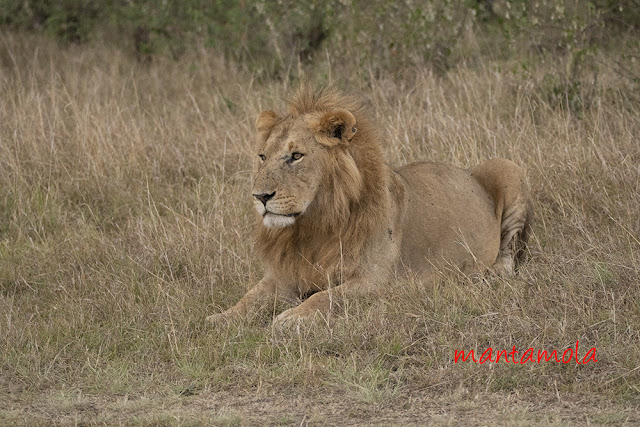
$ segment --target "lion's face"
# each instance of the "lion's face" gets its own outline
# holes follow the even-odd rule
[[[281,228],[293,225],[299,217],[305,213],[316,197],[325,176],[336,146],[349,142],[355,133],[355,117],[345,109],[322,114],[309,114],[281,119],[270,111],[261,113],[256,123],[258,131],[258,140],[252,192],[255,208],[262,217],[263,225],[270,228]]]
[[[266,142],[259,147],[252,191],[255,207],[258,212],[263,218],[263,224],[268,227],[275,228],[285,227],[293,224],[298,216],[303,214],[312,202],[319,186],[321,174],[320,166],[327,153],[315,140],[303,122],[297,121],[292,123],[285,121],[275,126]]]

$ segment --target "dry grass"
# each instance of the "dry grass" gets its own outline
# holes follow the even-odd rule
[[[102,47],[60,48],[42,39],[3,34],[0,42],[0,418],[3,424],[240,424],[450,423],[637,423],[640,391],[640,218],[640,106],[629,99],[614,77],[603,71],[593,106],[577,115],[553,106],[543,81],[550,65],[515,74],[505,64],[456,69],[441,79],[415,69],[403,82],[383,77],[340,80],[366,97],[390,136],[386,151],[392,165],[427,159],[467,166],[494,156],[505,156],[527,167],[537,212],[533,257],[514,280],[445,277],[432,287],[408,279],[390,285],[390,294],[378,301],[356,301],[344,316],[289,336],[273,332],[266,318],[216,331],[204,324],[204,317],[235,302],[260,276],[262,268],[251,252],[253,213],[248,194],[253,119],[261,109],[282,106],[280,98],[289,88],[286,83],[253,84],[251,77],[207,51],[193,57],[141,66],[119,52]],[[453,363],[454,349],[565,349],[579,340],[582,351],[596,346],[598,362],[584,365],[550,363],[525,365]],[[331,65],[324,63],[322,72],[330,76]]]

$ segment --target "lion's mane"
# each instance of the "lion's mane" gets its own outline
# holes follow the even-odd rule
[[[345,95],[330,87],[314,90],[308,85],[304,85],[288,100],[289,116],[284,118],[296,118],[309,113],[345,109],[351,112],[356,119],[357,132],[347,146],[326,147],[332,151],[328,161],[321,166],[322,183],[314,200],[305,214],[300,217],[293,226],[279,229],[266,228],[259,219],[256,247],[262,257],[274,270],[304,278],[311,272],[327,274],[339,267],[341,259],[346,256],[356,259],[360,256],[369,238],[377,233],[390,214],[389,170],[383,158],[379,131],[373,119],[362,102],[350,95]],[[310,132],[322,123],[310,123]]]

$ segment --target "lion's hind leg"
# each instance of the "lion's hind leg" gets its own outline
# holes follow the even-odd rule
[[[473,176],[477,179],[494,201],[495,213],[500,222],[500,242],[498,254],[491,268],[498,275],[513,275],[518,265],[525,260],[527,253],[526,246],[531,227],[532,211],[526,179],[523,169],[508,159],[494,159],[483,163],[471,169]]]
[[[527,254],[527,243],[531,228],[532,210],[528,199],[525,203],[517,202],[512,205],[506,207],[501,222],[501,239],[499,252],[495,262],[492,267],[493,272],[499,275],[506,276],[514,275],[517,267],[526,260]]]

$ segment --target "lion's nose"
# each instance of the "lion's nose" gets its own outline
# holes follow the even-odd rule
[[[275,191],[272,193],[267,193],[253,194],[254,197],[260,201],[261,201],[265,206],[267,202],[275,196]]]

